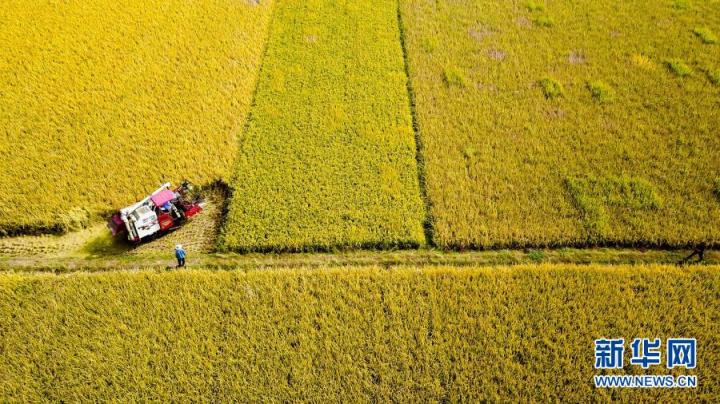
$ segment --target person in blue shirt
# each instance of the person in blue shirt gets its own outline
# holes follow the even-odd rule
[[[180,268],[185,266],[185,263],[186,253],[181,244],[177,244],[175,248],[175,255],[177,259],[178,263],[177,267]]]

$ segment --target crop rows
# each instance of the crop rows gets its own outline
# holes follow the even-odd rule
[[[311,1],[278,1],[258,88],[247,131],[242,138],[235,177],[231,184],[234,192],[220,247],[235,250],[296,250],[370,246],[418,245],[423,243],[423,208],[420,196],[415,157],[415,144],[397,18],[397,3],[390,0],[374,0],[365,2],[315,0]]]
[[[619,373],[696,374],[700,380],[698,389],[659,389],[651,394],[656,401],[713,401],[720,393],[720,326],[717,293],[720,288],[720,267],[684,269],[668,266],[641,267],[563,266],[486,268],[427,268],[243,271],[118,272],[101,274],[43,275],[0,274],[0,398],[5,401],[60,401],[70,398],[80,401],[262,401],[269,396],[278,401],[392,401],[403,402],[428,401],[585,401],[591,396],[601,400],[643,401],[649,397],[646,389],[597,390],[592,386],[594,338],[691,337],[698,339],[698,365],[694,370],[628,366]]]
[[[213,0],[189,3],[175,0],[152,2],[132,0],[62,1],[39,1],[5,0],[0,10],[0,234],[63,230],[85,224],[95,213],[106,212],[137,200],[166,180],[177,182],[184,178],[203,183],[230,174],[236,153],[237,135],[245,120],[255,85],[271,13],[272,2]]]
[[[610,244],[673,246],[706,242],[720,244],[720,208],[717,180],[720,170],[720,107],[720,60],[716,34],[720,31],[720,1],[620,1],[616,0],[563,2],[482,0],[473,2],[451,1],[400,0],[401,12],[423,155],[434,242],[444,248]]]

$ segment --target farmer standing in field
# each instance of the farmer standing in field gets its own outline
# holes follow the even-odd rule
[[[180,268],[185,266],[185,263],[186,253],[181,244],[177,244],[175,247],[175,255],[177,259],[178,263],[177,267]]]

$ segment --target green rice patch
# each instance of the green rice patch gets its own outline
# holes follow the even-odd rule
[[[531,0],[526,3],[527,8],[530,12],[543,11],[545,10],[545,6],[543,3],[539,3]]]
[[[563,96],[564,92],[563,86],[557,81],[551,78],[546,77],[539,82],[540,85],[544,94],[547,99],[551,99],[558,98]]]
[[[449,67],[444,70],[443,77],[445,83],[450,87],[466,87],[467,80],[464,74],[460,69],[453,67]]]
[[[612,102],[615,98],[615,92],[613,88],[609,85],[601,81],[594,81],[588,83],[588,87],[594,99],[601,103],[607,103]]]
[[[711,82],[715,85],[716,85],[720,86],[720,69],[715,69],[717,70],[708,71],[708,76]]]
[[[545,28],[549,28],[555,25],[555,23],[552,17],[545,15],[541,15],[534,18],[533,19],[533,23],[537,26]]]
[[[673,8],[677,10],[685,10],[689,9],[691,5],[690,4],[689,0],[674,0],[673,3]]]
[[[604,238],[610,232],[614,215],[623,211],[629,213],[636,211],[646,211],[655,210],[661,207],[662,201],[657,194],[653,185],[644,179],[626,176],[618,177],[598,178],[592,177],[572,178],[565,181],[571,196],[581,214],[583,225],[590,239],[594,241]]]
[[[432,37],[426,37],[422,39],[421,45],[424,51],[429,54],[433,52],[437,47],[438,44],[436,39]]]
[[[716,44],[718,41],[718,37],[707,27],[696,27],[692,32],[699,38],[700,38],[703,43],[708,44]]]
[[[684,77],[688,76],[692,74],[692,70],[690,66],[689,66],[683,61],[679,59],[671,59],[666,62],[669,70],[679,77]]]

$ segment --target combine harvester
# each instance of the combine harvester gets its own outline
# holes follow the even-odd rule
[[[150,195],[139,202],[124,208],[112,215],[108,222],[108,226],[112,232],[113,236],[120,234],[127,233],[127,237],[131,242],[138,243],[171,231],[184,224],[186,220],[203,211],[204,203],[200,196],[192,196],[192,186],[185,180],[180,186],[172,190],[170,183],[165,183]]]

